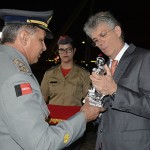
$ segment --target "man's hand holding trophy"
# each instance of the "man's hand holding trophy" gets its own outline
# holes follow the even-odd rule
[[[105,95],[102,94],[98,92],[94,86],[92,85],[91,89],[88,90],[88,92],[87,96],[89,100],[90,105],[96,106],[99,107],[103,107],[103,103],[104,103],[103,99]],[[104,75],[106,74],[106,72],[104,68],[105,63],[105,59],[103,57],[99,56],[96,58],[96,62],[97,68],[93,68],[92,71],[92,72],[96,72],[97,74]],[[85,98],[83,101],[84,104],[85,100]]]

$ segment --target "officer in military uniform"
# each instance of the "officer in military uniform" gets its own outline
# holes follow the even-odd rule
[[[0,49],[0,117],[0,150],[10,150],[8,149],[16,150],[58,150],[63,148],[69,145],[83,135],[86,128],[86,123],[94,119],[99,115],[100,109],[96,107],[89,105],[88,100],[80,110],[80,111],[71,118],[61,123],[56,126],[51,126],[46,122],[46,118],[50,113],[48,109],[41,93],[40,87],[35,77],[32,72],[29,64],[32,64],[37,62],[42,52],[46,50],[46,46],[44,42],[45,37],[52,38],[52,34],[48,28],[48,24],[53,14],[53,11],[49,11],[39,12],[20,10],[8,9],[0,9],[0,18],[4,19],[5,25],[2,31],[2,35]]]

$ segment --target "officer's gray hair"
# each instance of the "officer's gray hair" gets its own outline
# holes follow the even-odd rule
[[[118,22],[110,12],[106,11],[101,11],[103,12],[99,12],[94,15],[93,15],[90,17],[89,18],[85,24],[84,23],[84,27],[83,29],[87,36],[89,36],[91,39],[91,34],[93,30],[99,26],[99,25],[103,23],[107,23],[108,26],[112,28],[115,28],[115,26],[119,26],[121,27],[120,23]],[[122,34],[122,39],[123,37],[123,32]]]
[[[1,44],[3,44],[7,42],[12,43],[14,43],[17,37],[17,35],[19,32],[19,31],[24,29],[28,30],[30,34],[34,33],[35,32],[37,27],[33,26],[34,25],[21,24],[17,23],[19,24],[9,24],[4,26],[2,30]]]

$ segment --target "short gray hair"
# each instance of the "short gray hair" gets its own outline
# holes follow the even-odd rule
[[[110,26],[112,28],[114,28],[116,26],[121,26],[120,24],[110,12],[106,11],[101,11],[103,12],[99,12],[94,15],[93,15],[90,17],[89,18],[85,24],[84,23],[84,27],[83,29],[87,36],[91,37],[91,33],[93,29],[94,30],[99,24],[103,23],[107,23],[109,27]],[[123,34],[122,37],[123,39]]]
[[[33,25],[24,24],[20,23],[21,24],[17,23],[19,24],[12,24],[14,23],[6,25],[5,25],[2,30],[1,44],[3,44],[7,42],[12,43],[14,43],[16,39],[17,35],[18,34],[20,30],[24,29],[28,30],[31,34],[34,33],[37,27]]]

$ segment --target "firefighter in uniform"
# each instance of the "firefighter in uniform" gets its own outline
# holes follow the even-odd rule
[[[86,96],[88,89],[90,85],[90,75],[89,71],[82,67],[74,63],[73,58],[74,55],[76,50],[73,43],[73,39],[71,38],[67,35],[63,36],[60,36],[60,37],[57,44],[58,44],[58,52],[61,60],[61,64],[53,67],[48,70],[45,74],[41,84],[41,87],[44,98],[45,96],[46,102],[48,99],[46,98],[50,97],[49,104],[63,105],[68,106],[81,106],[81,100]]]
[[[89,71],[82,67],[76,64],[73,59],[76,51],[76,49],[74,41],[69,35],[64,35],[60,36],[57,43],[58,51],[57,51],[59,55],[61,62],[60,64],[50,68],[44,75],[43,79],[41,83],[41,90],[46,102],[48,103],[48,107],[51,112],[50,117],[50,124],[54,125],[69,118],[80,110],[80,108],[82,105],[82,101],[85,97],[87,94],[88,90],[90,87],[90,75]],[[67,148],[68,149],[79,149],[79,148],[83,142],[81,142],[85,139],[84,135],[82,138],[77,141]],[[92,123],[87,125],[88,130]],[[87,132],[85,132],[86,137],[87,136]]]
[[[41,90],[46,102],[48,103],[48,106],[52,113],[51,114],[51,123],[55,124],[70,117],[75,113],[79,111],[81,106],[82,106],[82,99],[87,95],[88,89],[89,89],[91,80],[90,79],[90,75],[89,71],[73,62],[75,61],[73,60],[76,50],[75,45],[73,40],[70,36],[66,35],[62,36],[61,35],[57,43],[58,49],[58,53],[61,60],[60,64],[51,68],[45,73],[41,83]]]

